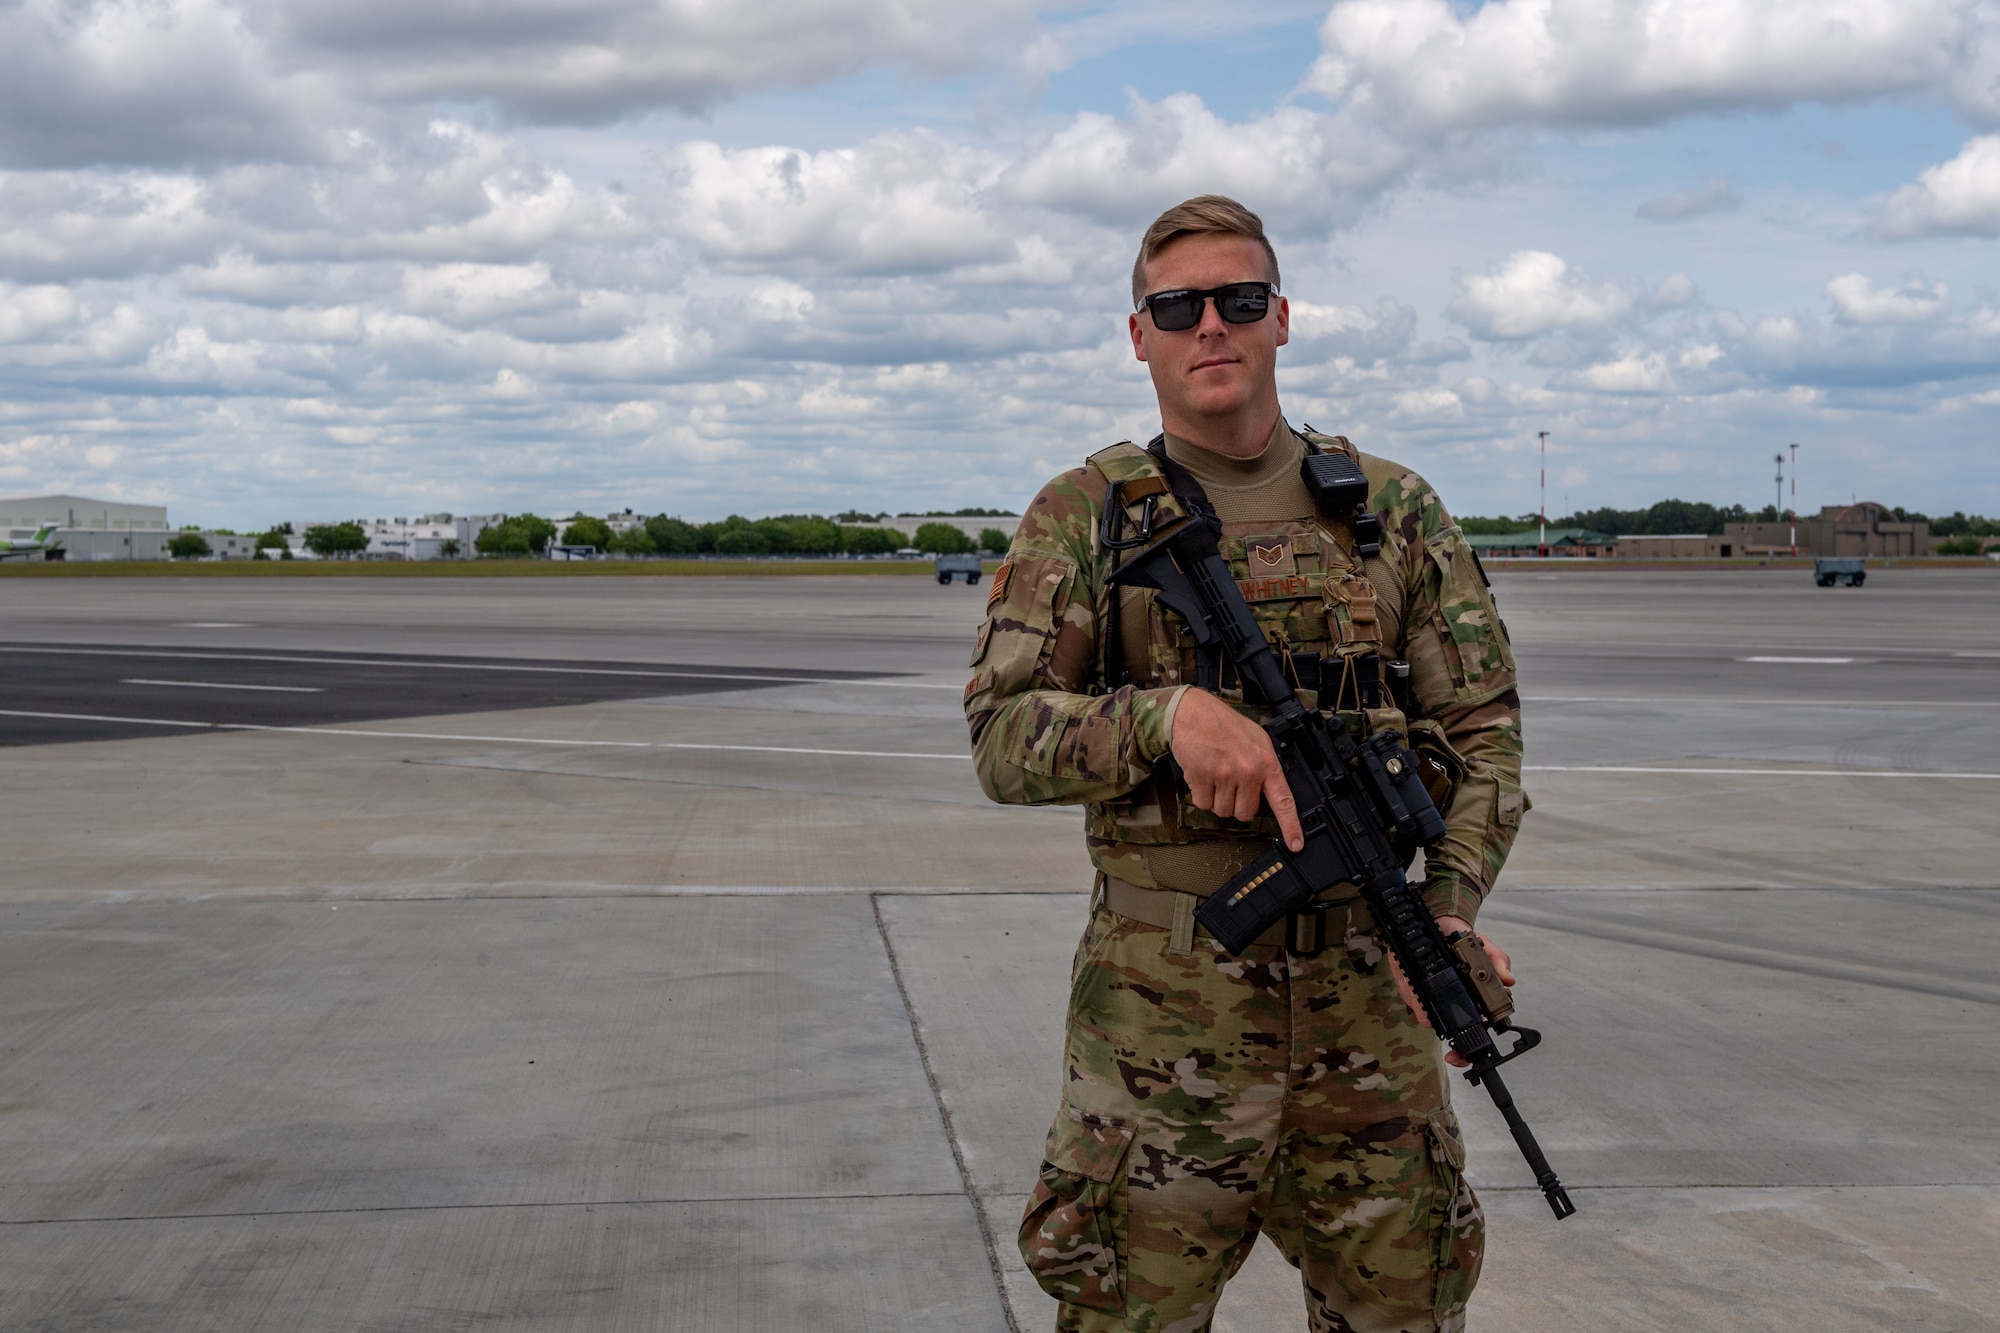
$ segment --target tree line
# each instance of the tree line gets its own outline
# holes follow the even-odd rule
[[[605,519],[582,515],[560,522],[529,513],[515,514],[479,532],[474,544],[477,555],[526,557],[543,554],[554,541],[630,556],[745,555],[884,555],[911,548],[929,554],[1005,553],[1011,538],[1007,532],[990,526],[971,539],[953,524],[928,522],[909,532],[860,524],[890,517],[851,511],[832,516],[786,515],[754,520],[738,515],[697,525],[666,514],[645,518],[640,525],[615,532]],[[1779,522],[1785,515],[1773,504],[1758,510],[1668,498],[1642,509],[1594,508],[1548,519],[1550,528],[1581,528],[1612,535],[1721,534],[1728,522]],[[2000,520],[1958,512],[1936,517],[1898,506],[1892,511],[1900,522],[1927,522],[1933,535],[1944,539],[1939,554],[1978,555],[2000,532]],[[366,550],[370,541],[363,523],[352,521],[308,527],[299,543],[322,559],[349,558]],[[1463,516],[1456,521],[1469,534],[1508,535],[1535,532],[1541,520],[1533,513],[1512,517]],[[282,524],[258,536],[256,558],[291,560],[291,524]],[[176,532],[168,546],[173,559],[196,559],[211,553],[199,530]],[[1006,517],[999,510],[957,510],[953,517]],[[457,556],[457,542],[446,541],[443,555]]]
[[[912,548],[927,554],[1005,553],[1011,537],[1007,532],[989,526],[972,539],[955,525],[929,521],[911,531],[862,525],[875,516],[855,513],[836,516],[862,522],[842,522],[816,515],[784,515],[755,521],[736,514],[717,522],[691,523],[667,514],[645,518],[639,525],[615,531],[605,519],[580,514],[562,522],[523,512],[484,528],[473,540],[476,555],[498,558],[539,556],[556,542],[630,556],[749,555],[885,555]],[[365,552],[371,539],[359,520],[309,526],[299,537],[299,544],[321,559],[347,559]],[[291,524],[279,525],[257,537],[255,558],[292,560]],[[175,559],[197,559],[210,554],[210,546],[198,530],[176,532],[168,546]],[[455,540],[446,540],[441,553],[448,557],[460,554]]]
[[[1721,535],[1726,523],[1783,521],[1786,514],[1773,504],[1754,511],[1740,505],[1719,506],[1670,498],[1642,509],[1624,510],[1603,506],[1548,519],[1550,528],[1581,528],[1613,536],[1694,534]],[[1951,539],[1938,547],[1941,554],[1981,554],[1983,538],[2000,537],[2000,521],[1961,512],[1934,518],[1918,511],[1897,507],[1892,511],[1900,522],[1928,522],[1933,536]],[[1533,513],[1512,517],[1461,517],[1457,521],[1465,533],[1479,535],[1515,535],[1536,531],[1541,519]]]
[[[1581,528],[1614,536],[1636,535],[1721,534],[1726,523],[1780,520],[1781,514],[1774,505],[1755,512],[1740,504],[1724,506],[1675,499],[1663,500],[1643,509],[1623,510],[1604,506],[1548,519],[1550,528]],[[1459,517],[1458,524],[1466,533],[1479,535],[1505,535],[1535,531],[1542,520],[1532,513],[1514,517]]]
[[[479,555],[524,556],[543,553],[560,536],[561,544],[593,547],[604,552],[629,556],[750,555],[884,555],[912,547],[925,553],[958,554],[979,551],[1004,552],[1011,538],[1000,529],[986,528],[973,540],[954,525],[934,522],[921,524],[912,532],[842,522],[818,515],[786,515],[754,520],[738,515],[698,525],[670,515],[655,515],[616,532],[605,519],[579,515],[561,525],[532,514],[520,514],[484,529],[474,541]]]
[[[1949,515],[1932,517],[1917,511],[1897,507],[1894,511],[1899,520],[1910,522],[1927,522],[1933,535],[1951,538],[1977,538],[2000,537],[2000,521],[1979,515],[1968,516],[1961,510]]]

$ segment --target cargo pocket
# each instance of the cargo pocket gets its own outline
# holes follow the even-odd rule
[[[1431,1219],[1436,1280],[1433,1313],[1439,1321],[1465,1308],[1480,1275],[1484,1250],[1484,1214],[1464,1174],[1465,1154],[1459,1124],[1449,1107],[1430,1111],[1425,1129],[1429,1143],[1433,1183]]]
[[[1427,553],[1440,578],[1439,601],[1432,614],[1433,627],[1458,698],[1487,697],[1512,682],[1517,664],[1473,551],[1458,538],[1455,528],[1442,539],[1427,546]]]
[[[1121,1236],[1124,1164],[1133,1136],[1132,1128],[1114,1120],[1064,1107],[1050,1132],[1040,1179],[1022,1221],[1017,1243],[1028,1270],[1045,1292],[1059,1300],[1082,1307],[1116,1313],[1125,1308]]]
[[[1067,755],[1063,742],[1071,724],[1070,716],[1051,705],[1043,697],[1036,697],[1031,703],[1020,765],[1027,772],[1042,776],[1061,776],[1065,772],[1063,764]]]
[[[1056,749],[1055,763],[1050,771],[1067,777],[1112,783],[1123,782],[1125,778],[1120,726],[1116,720],[1096,713],[1070,720]]]

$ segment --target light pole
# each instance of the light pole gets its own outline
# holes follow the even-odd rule
[[[1538,555],[1545,558],[1549,555],[1546,534],[1547,523],[1546,512],[1546,441],[1550,432],[1538,431],[1541,458],[1540,473],[1540,526],[1538,546]]]
[[[1796,522],[1796,499],[1797,453],[1799,445],[1794,441],[1789,447],[1791,452],[1791,477],[1792,503],[1790,509],[1790,537],[1791,553],[1793,557],[1797,557]]]

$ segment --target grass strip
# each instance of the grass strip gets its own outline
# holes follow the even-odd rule
[[[933,576],[933,566],[929,560],[716,560],[556,561],[525,559],[463,561],[188,561],[0,562],[0,579],[71,578],[554,578],[845,575],[876,576]],[[989,572],[998,562],[989,559],[984,565]]]

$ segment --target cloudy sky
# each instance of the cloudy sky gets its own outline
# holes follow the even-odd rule
[[[1524,512],[1536,507],[1536,431],[1549,430],[1549,506],[1772,499],[1773,454],[1798,441],[1802,509],[1859,495],[1931,510],[2000,512],[2000,0],[1282,0],[1232,7],[1167,0],[432,0],[8,0],[0,5],[0,494],[57,491],[169,503],[174,520],[252,527],[280,518],[533,508],[725,513],[1016,506],[1046,477],[1108,441],[1157,431],[1147,380],[1125,341],[1126,280],[1138,231],[1162,208],[1192,193],[1226,191],[1263,213],[1278,242],[1295,327],[1280,370],[1289,415],[1419,467],[1462,513]]]

